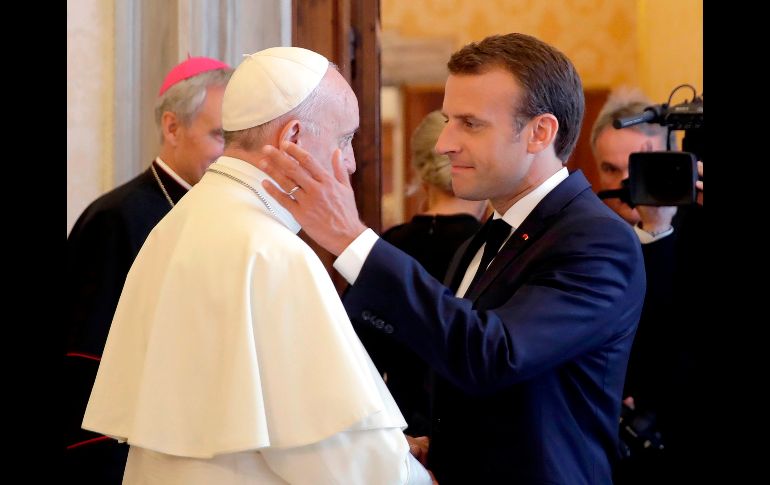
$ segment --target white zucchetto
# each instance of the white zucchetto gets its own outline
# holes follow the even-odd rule
[[[313,51],[298,47],[273,47],[246,56],[234,72],[226,87],[223,100],[222,115],[223,127],[224,131],[237,131],[260,125],[277,118],[297,107],[318,85],[329,67],[328,59]]]

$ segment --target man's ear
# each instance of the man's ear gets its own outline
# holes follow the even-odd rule
[[[527,149],[528,153],[538,153],[552,145],[555,139],[559,126],[558,121],[554,115],[549,113],[545,113],[537,116],[533,119],[529,134]]]
[[[285,141],[289,141],[294,143],[298,143],[300,133],[303,128],[301,122],[295,119],[287,122],[281,129],[279,133],[278,142],[276,146],[280,146],[281,143]]]
[[[174,146],[176,146],[178,142],[177,138],[179,129],[181,125],[175,113],[168,111],[164,111],[161,117],[161,127],[164,140]]]

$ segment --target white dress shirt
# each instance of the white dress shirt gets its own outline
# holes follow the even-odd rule
[[[354,284],[367,257],[379,237],[371,229],[367,229],[346,248],[335,261],[333,266],[350,284]],[[502,217],[512,228],[512,232],[518,227],[541,200],[560,183],[567,178],[569,174],[566,167],[563,167],[534,189],[511,206]],[[481,246],[470,263],[455,295],[459,297],[464,295],[478,268],[483,254],[484,245]],[[496,210],[492,217],[500,219],[500,215]]]

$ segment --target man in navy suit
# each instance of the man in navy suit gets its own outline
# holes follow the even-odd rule
[[[352,320],[408,345],[426,360],[437,373],[428,464],[441,484],[609,484],[618,441],[618,424],[625,371],[645,295],[645,275],[639,242],[631,227],[597,199],[581,171],[569,174],[564,166],[577,141],[584,110],[583,86],[573,65],[561,52],[531,36],[510,33],[469,44],[451,56],[442,111],[448,120],[435,148],[450,157],[453,189],[460,198],[490,201],[496,211],[479,232],[458,250],[444,285],[429,275],[414,259],[385,242],[359,220],[350,183],[336,153],[329,168],[292,143],[266,150],[271,162],[263,168],[286,190],[296,187],[291,198],[267,183],[264,187],[292,213],[310,237],[338,257],[333,266],[352,284],[343,301]],[[491,233],[504,241],[498,253],[492,246]]]

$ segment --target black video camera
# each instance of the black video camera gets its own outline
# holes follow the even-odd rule
[[[697,161],[703,159],[703,96],[697,96],[694,88],[686,83],[675,88],[669,97],[669,103],[647,107],[643,112],[629,117],[614,119],[613,128],[620,129],[643,123],[656,123],[668,128],[667,151],[633,152],[629,158],[629,178],[622,181],[622,189],[602,191],[597,194],[600,198],[619,198],[628,205],[671,206],[690,205],[696,201]],[[693,99],[670,107],[670,101],[676,91],[682,87],[690,87],[693,91]],[[670,135],[672,130],[686,130],[681,152],[670,150]]]

